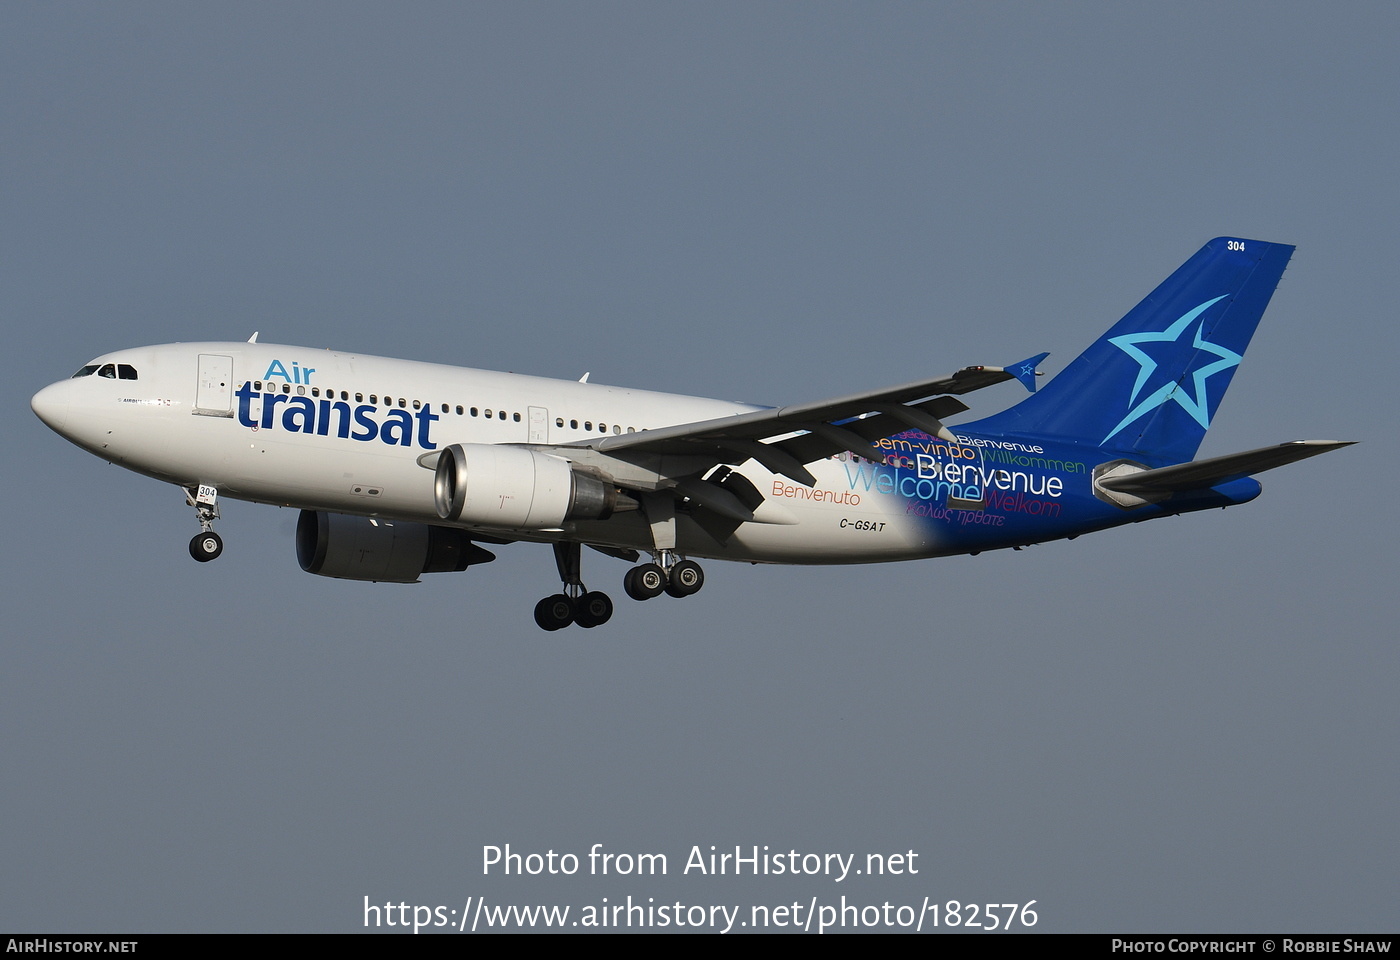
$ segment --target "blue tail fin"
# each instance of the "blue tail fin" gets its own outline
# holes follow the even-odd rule
[[[1106,452],[1141,456],[1164,462],[1183,462],[1193,457],[1295,247],[1288,245],[1221,237],[1209,242],[1112,328],[1037,393],[1004,412],[963,427],[971,432],[1028,435],[1102,446]]]

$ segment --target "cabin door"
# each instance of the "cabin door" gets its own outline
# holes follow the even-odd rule
[[[529,411],[529,443],[548,444],[548,413],[545,407],[530,406]]]
[[[198,359],[198,373],[196,398],[192,413],[200,416],[233,417],[232,401],[233,393],[232,358],[228,356],[199,354]]]

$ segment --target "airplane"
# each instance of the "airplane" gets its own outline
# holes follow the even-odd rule
[[[1128,523],[1249,502],[1263,489],[1252,475],[1350,444],[1342,441],[1296,441],[1203,460],[1192,460],[1295,247],[1222,236],[1208,243],[1039,391],[1040,354],[1009,366],[966,366],[949,375],[790,406],[766,407],[569,381],[256,342],[202,342],[143,347],[102,355],[31,398],[33,412],[61,436],[109,462],[182,488],[201,528],[188,547],[195,561],[214,561],[224,548],[214,528],[221,497],[301,509],[294,541],[299,565],[310,574],[354,580],[413,583],[426,573],[461,571],[496,558],[485,546],[524,541],[552,544],[562,590],[537,602],[533,617],[544,630],[600,626],[614,614],[609,595],[583,585],[581,546],[633,563],[622,586],[633,600],[691,596],[705,584],[700,559],[793,564],[871,563],[966,555],[1063,539]],[[1031,393],[1019,403],[984,419],[951,427],[944,420],[969,409],[959,397],[1013,379]]]

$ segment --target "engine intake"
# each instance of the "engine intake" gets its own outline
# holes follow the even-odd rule
[[[438,515],[448,521],[514,529],[549,529],[571,520],[607,519],[618,506],[618,489],[609,479],[576,468],[565,460],[522,447],[482,444],[454,444],[444,449],[438,459],[435,472],[435,502]]]

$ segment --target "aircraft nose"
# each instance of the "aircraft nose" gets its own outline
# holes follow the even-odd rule
[[[60,434],[69,411],[69,390],[67,381],[61,381],[43,388],[31,398],[31,408],[41,421]]]

